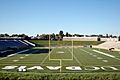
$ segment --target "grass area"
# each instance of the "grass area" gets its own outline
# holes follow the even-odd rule
[[[44,79],[49,80],[47,79],[56,80],[60,80],[71,79],[78,80],[76,79],[83,80],[119,80],[120,78],[120,53],[116,51],[113,51],[111,52],[107,50],[102,49],[90,48],[75,48],[77,47],[72,48],[67,46],[62,46],[64,47],[58,47],[49,49],[44,47],[35,47],[26,52],[9,57],[4,58],[5,57],[1,57],[0,63],[0,80],[9,80],[26,79],[30,80],[37,79]],[[26,67],[22,68],[27,70],[27,72],[18,72],[18,68],[19,69],[24,66]],[[10,66],[16,66],[16,67],[12,69],[8,69],[11,67]],[[9,68],[3,69],[7,66],[9,66]],[[1,59],[1,58],[3,58],[5,59]],[[34,68],[32,69],[29,68]],[[73,51],[73,55],[72,53]],[[43,69],[40,69],[41,68]]]
[[[47,73],[21,73],[13,72],[15,73],[11,72],[0,72],[0,80],[119,80],[120,78],[120,72],[112,73],[61,73],[63,74],[59,73],[53,73],[55,74]]]
[[[26,52],[10,57],[0,60],[0,70],[3,71],[7,71],[16,72],[17,70],[20,66],[26,66],[25,68],[27,69],[34,66],[39,66],[43,68],[45,70],[32,69],[34,70],[28,70],[28,72],[38,72],[42,73],[57,72],[73,72],[77,73],[84,72],[119,72],[120,70],[120,58],[116,56],[120,55],[119,52],[112,52],[112,53],[106,50],[101,49],[83,48],[74,48],[73,51],[73,56],[72,54],[72,49],[67,47],[61,48],[52,48],[49,56],[49,50],[46,48],[42,48],[36,47]],[[9,70],[5,69],[1,69],[5,67],[6,66],[17,66],[16,68]],[[62,67],[55,70],[52,70],[46,66],[52,66],[57,67],[55,66],[60,66]],[[95,50],[105,53],[103,54],[99,53],[94,51]],[[73,69],[77,69],[74,67],[79,67],[79,70],[75,70]],[[68,67],[70,67],[74,70],[69,69],[65,68]],[[113,57],[107,56],[109,55],[115,56]],[[64,60],[67,59],[69,60]],[[73,57],[73,60],[72,58]]]
[[[78,46],[89,45],[97,45],[103,43],[105,41],[73,41],[74,46]],[[39,46],[49,46],[49,40],[30,40],[30,42],[32,42],[38,45]],[[50,44],[54,46],[54,45],[58,44],[67,45],[71,45],[71,41],[50,41]]]

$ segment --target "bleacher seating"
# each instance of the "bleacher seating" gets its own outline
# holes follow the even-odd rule
[[[7,52],[16,50],[29,48],[33,46],[32,45],[21,40],[0,40],[0,56],[2,54],[6,54]]]

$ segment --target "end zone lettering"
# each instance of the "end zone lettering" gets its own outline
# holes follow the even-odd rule
[[[87,66],[83,67],[77,66],[68,66],[63,68],[67,69],[65,70],[75,71],[79,71],[83,70],[90,71],[95,71],[99,70],[110,71],[110,70],[115,71],[120,71],[120,69],[116,67],[110,66],[104,66],[100,67],[96,66]],[[23,71],[23,72],[27,70],[27,71],[36,69],[37,70],[46,70],[41,66],[34,66],[30,67],[24,66],[6,66],[1,69],[5,70],[9,70],[16,69],[19,71]],[[46,68],[50,70],[55,70],[53,71],[58,70],[61,68],[63,67],[61,66],[46,66]]]

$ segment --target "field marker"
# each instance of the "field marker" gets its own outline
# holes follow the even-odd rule
[[[18,60],[12,60],[15,62],[20,61]]]
[[[22,59],[25,57],[20,57]]]
[[[101,57],[97,57],[97,59],[104,59]]]
[[[109,62],[106,60],[101,60],[104,62]]]
[[[91,52],[89,55],[93,55]]]
[[[58,51],[60,52],[56,52],[59,53],[65,53],[62,51]]]
[[[93,55],[93,57],[97,57],[97,55]]]
[[[24,56],[28,56],[30,55],[26,55]]]
[[[73,60],[73,38],[72,41],[72,52],[68,50],[68,47],[67,49],[72,55],[72,59],[53,59],[50,58],[50,54],[51,54],[53,50],[51,52],[50,49],[51,49],[50,42],[50,33],[49,36],[49,53],[48,57],[49,55],[49,60],[54,60],[58,61],[59,60],[60,62],[60,66],[62,66],[62,60]],[[61,67],[60,69],[60,73],[62,71]],[[63,52],[56,52],[59,53],[65,53]],[[73,36],[73,35],[72,34],[72,36]],[[54,48],[53,47],[53,49],[54,49]]]

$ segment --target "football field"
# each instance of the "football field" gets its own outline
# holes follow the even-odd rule
[[[111,52],[107,50],[101,49],[90,48],[78,47],[77,48],[73,47],[53,47],[49,49],[50,48],[40,47],[34,47],[34,48],[24,51],[26,52],[21,52],[21,53],[10,56],[4,57],[0,57],[0,71],[10,71],[15,72],[21,70],[19,71],[36,72],[43,72],[47,73],[52,72],[119,72],[120,70],[120,52],[115,51],[111,51]]]

